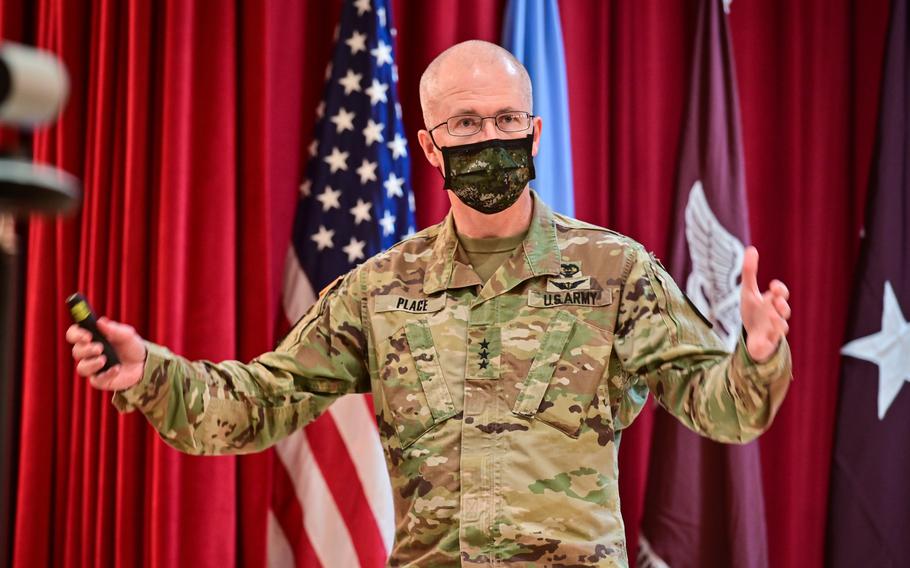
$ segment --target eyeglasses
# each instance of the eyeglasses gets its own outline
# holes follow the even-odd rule
[[[486,119],[493,119],[494,123],[498,130],[508,133],[524,131],[531,127],[531,119],[535,116],[527,112],[515,111],[505,111],[492,116],[481,116],[473,114],[456,115],[428,130],[434,143],[433,131],[443,126],[451,136],[464,137],[471,136],[480,132]]]

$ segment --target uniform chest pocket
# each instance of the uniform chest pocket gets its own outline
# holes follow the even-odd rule
[[[387,423],[395,432],[403,449],[411,445],[431,428],[456,414],[454,404],[444,379],[430,331],[425,320],[404,325],[390,337],[380,370],[380,381],[384,399],[384,411]]]
[[[569,436],[577,437],[581,429],[583,420],[605,372],[612,347],[612,334],[578,319],[568,311],[559,311],[553,316],[547,327],[544,340],[533,360],[513,407],[514,414],[538,419],[562,431]]]

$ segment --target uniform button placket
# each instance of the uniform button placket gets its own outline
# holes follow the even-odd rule
[[[476,302],[471,306],[469,315],[466,350],[467,354],[466,374],[464,384],[464,414],[466,418],[462,425],[462,457],[461,462],[462,490],[461,549],[471,558],[485,557],[489,565],[497,565],[498,561],[494,546],[495,523],[498,516],[498,503],[497,492],[500,461],[498,454],[501,450],[497,434],[484,426],[497,421],[498,401],[498,336],[495,299]]]

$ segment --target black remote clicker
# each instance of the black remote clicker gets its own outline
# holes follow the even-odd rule
[[[105,365],[100,369],[99,373],[107,370],[115,365],[121,364],[112,346],[108,341],[100,332],[97,326],[97,317],[88,302],[82,294],[78,293],[74,293],[66,299],[66,304],[75,323],[92,334],[93,341],[101,343],[103,347],[103,353],[106,358]]]

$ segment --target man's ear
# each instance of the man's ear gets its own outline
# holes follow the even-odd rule
[[[539,143],[541,134],[542,126],[542,118],[539,116],[535,116],[532,121],[533,122],[534,134],[532,149],[532,156],[536,157],[539,147]]]
[[[441,166],[441,158],[427,130],[422,129],[418,131],[418,140],[426,158],[433,167],[439,169]]]

